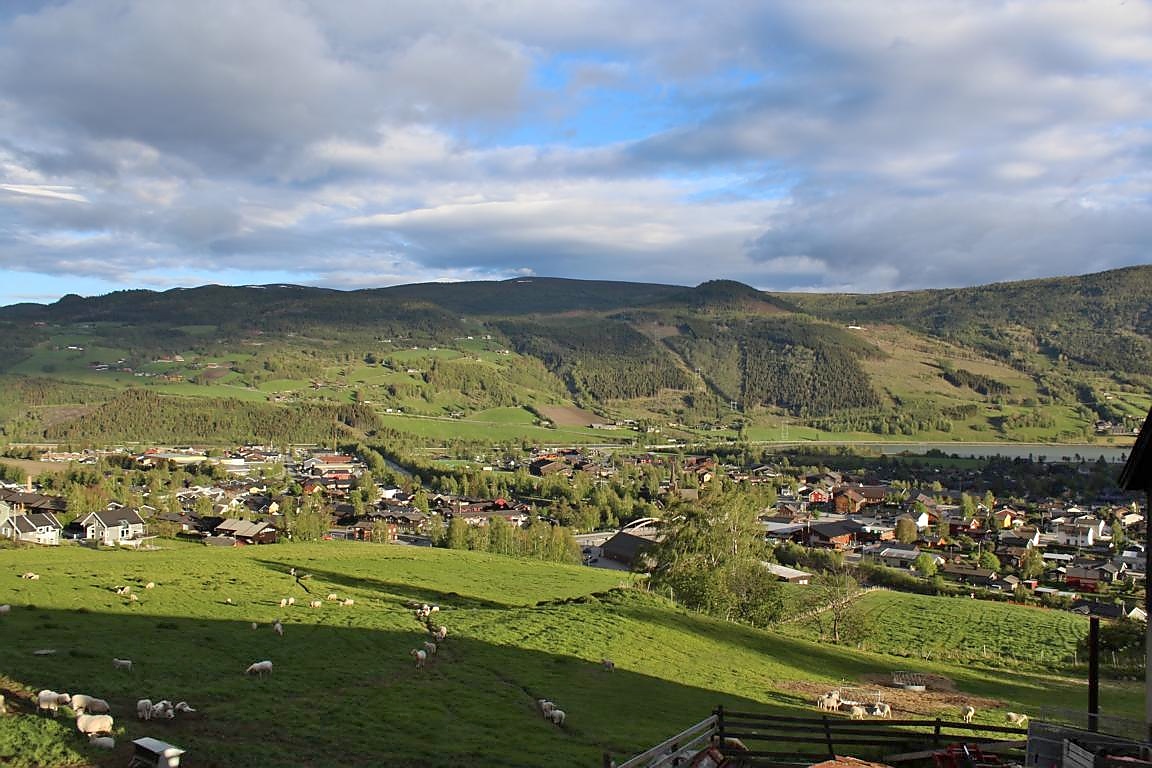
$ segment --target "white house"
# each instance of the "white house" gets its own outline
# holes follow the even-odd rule
[[[1054,532],[1057,543],[1067,546],[1092,547],[1100,540],[1104,532],[1105,524],[1103,520],[1092,517],[1079,517],[1072,521],[1058,524]]]
[[[78,522],[84,530],[86,540],[95,540],[110,547],[120,542],[143,538],[145,531],[145,523],[136,509],[125,507],[120,507],[91,513]]]
[[[0,501],[0,537],[44,545],[59,545],[60,535],[63,527],[55,515],[49,512],[24,512],[15,510],[5,502]]]

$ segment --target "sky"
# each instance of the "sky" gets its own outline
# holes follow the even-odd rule
[[[1146,0],[485,0],[5,0],[0,3],[0,305],[137,288],[158,290],[207,284],[290,283],[348,289],[441,280],[497,280],[529,275],[693,285],[724,277],[767,290],[874,292],[969,285],[1098,271],[1152,262],[1152,7]]]

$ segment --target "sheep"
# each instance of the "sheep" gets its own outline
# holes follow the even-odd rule
[[[4,695],[0,694],[0,715],[4,715],[8,714],[8,712]]]
[[[40,578],[39,574],[32,572],[26,572],[21,574],[20,578],[27,580],[37,580]]]
[[[10,613],[11,609],[11,604],[0,604],[0,615],[4,615]]]
[[[613,672],[615,667],[613,660],[606,658],[602,658],[601,663],[602,669],[607,672]]]
[[[114,669],[122,669],[131,672],[133,668],[133,662],[129,659],[124,659],[114,658],[112,661]]]
[[[139,598],[137,594],[133,593],[132,593],[128,595],[128,597],[129,601],[134,602],[138,602]]]
[[[144,585],[144,589],[149,590],[156,588],[154,587],[156,586],[154,582],[150,581]]]
[[[186,713],[194,713],[198,711],[193,708],[185,701],[180,701],[175,704],[174,709],[175,712]]]
[[[43,689],[37,695],[37,712],[50,712],[54,718],[58,709],[59,705],[65,705],[69,704],[71,700],[71,696],[66,693],[58,693],[49,689]]]
[[[104,714],[98,715],[79,715],[76,719],[76,727],[82,733],[89,736],[101,734],[109,734],[113,731],[114,723],[113,719],[110,715]]]
[[[962,719],[965,724],[971,724],[975,713],[975,708],[970,705],[966,705],[961,709]]]
[[[142,699],[137,701],[136,710],[138,719],[143,720],[151,720],[153,704],[150,699]]]
[[[1005,717],[1008,724],[1020,727],[1026,727],[1028,724],[1028,715],[1020,713],[1011,712],[1007,712]]]
[[[825,694],[820,696],[816,699],[816,703],[819,708],[824,711],[834,711],[838,709],[839,703],[838,699],[831,694]]]
[[[566,712],[555,707],[548,715],[548,719],[557,726],[563,726],[566,719]]]
[[[152,705],[150,719],[157,719],[161,718],[170,719],[175,719],[175,712],[172,703],[167,700],[162,700]]]
[[[115,739],[111,736],[98,736],[93,734],[89,736],[89,744],[94,747],[101,749],[111,750],[115,748]]]
[[[109,703],[105,700],[83,694],[77,694],[72,696],[71,701],[71,706],[76,713],[80,714],[102,714],[110,712]]]
[[[279,602],[279,607],[283,608],[287,607],[288,603],[288,602],[287,598],[281,598]]]
[[[355,601],[351,598],[347,598],[340,602],[340,605],[347,607],[353,606]]]
[[[437,645],[430,641],[426,641],[422,644],[428,656],[436,655],[435,654],[437,650]]]
[[[331,601],[335,601],[339,600],[338,594],[334,593],[329,593],[327,596],[327,600]]]
[[[439,611],[440,607],[437,605],[431,605],[429,608],[429,613],[434,613]]]
[[[888,719],[891,719],[891,708],[887,703],[879,702],[870,707],[870,714],[876,717]]]
[[[446,637],[448,631],[445,626],[440,626],[432,632],[435,639],[439,642],[443,642]]]
[[[126,596],[131,593],[131,587],[126,585],[115,587],[115,594],[119,596]]]
[[[849,711],[850,720],[860,720],[864,719],[866,712],[865,706],[856,705],[852,705]]]
[[[266,673],[271,675],[273,663],[269,660],[265,660],[263,661],[255,662],[248,667],[245,674],[255,674],[262,677]]]
[[[288,597],[287,600],[287,605],[290,606],[294,606],[296,602],[296,601],[294,597]]]
[[[323,607],[322,606],[324,602],[318,599],[316,599],[309,602],[309,607],[314,609]]]
[[[548,719],[551,713],[555,708],[555,704],[547,699],[537,699],[537,705],[542,715],[546,719]]]
[[[282,637],[284,633],[283,625],[278,618],[274,623],[272,627],[274,631],[277,635]]]
[[[252,622],[251,625],[251,629],[254,630],[258,630],[259,626],[257,622]]]
[[[428,655],[426,651],[421,649],[413,649],[410,653],[415,660],[415,665],[417,669],[423,668]]]

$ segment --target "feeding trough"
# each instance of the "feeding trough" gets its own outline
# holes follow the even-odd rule
[[[129,764],[129,768],[175,768],[179,766],[181,757],[186,751],[168,743],[149,737],[141,737],[133,741],[135,748],[133,756]]]
[[[894,671],[892,674],[893,686],[901,688],[906,691],[917,693],[923,693],[928,689],[926,676],[916,673],[901,671]]]

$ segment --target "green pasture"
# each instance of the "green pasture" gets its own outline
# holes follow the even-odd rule
[[[1002,723],[1002,709],[1033,711],[1055,698],[1071,704],[1085,698],[1083,683],[1050,672],[1040,675],[818,644],[804,637],[729,624],[677,609],[661,598],[628,586],[630,574],[467,552],[339,542],[223,549],[164,542],[156,552],[100,551],[76,548],[0,550],[0,577],[8,581],[0,680],[14,714],[0,718],[0,755],[12,766],[125,765],[129,740],[146,734],[185,747],[189,766],[317,766],[394,764],[432,766],[585,766],[598,764],[602,751],[631,756],[704,717],[717,705],[787,714],[812,714],[809,697],[797,692],[796,683],[851,684],[898,668],[945,675],[964,693],[994,698],[1003,706],[978,712],[979,722]],[[66,725],[30,714],[28,696],[43,688],[101,696],[112,703],[119,745],[113,753],[94,754]],[[433,620],[448,627],[448,637],[424,670],[417,670],[408,652],[428,637],[407,604],[414,601],[441,605]],[[173,721],[138,722],[131,713],[141,697],[189,701],[199,712]],[[1138,713],[1140,686],[1110,688],[1103,704],[1109,713]],[[1020,638],[1036,637],[1035,610],[999,616]],[[536,714],[535,699],[549,697],[569,714],[561,729]],[[244,668],[261,658],[274,661],[273,674],[263,680],[244,676]],[[133,672],[112,670],[111,657],[132,658]],[[115,595],[114,586],[132,585],[139,602]],[[921,643],[942,630],[939,624],[919,627]],[[330,593],[356,601],[348,608],[324,599]],[[309,574],[300,586],[287,572],[293,567]],[[17,579],[27,569],[42,574],[38,582]],[[276,617],[284,621],[283,638],[269,629]],[[616,672],[601,671],[602,657],[614,659]],[[279,600],[295,597],[297,605],[281,609]],[[314,597],[324,601],[320,609],[306,607]]]
[[[542,443],[575,442],[607,442],[612,440],[616,433],[579,428],[566,428],[552,429],[534,426],[530,423],[517,423],[509,421],[478,421],[471,419],[433,418],[381,413],[379,417],[383,426],[423,437],[447,441],[452,439],[501,441],[522,439]]]

